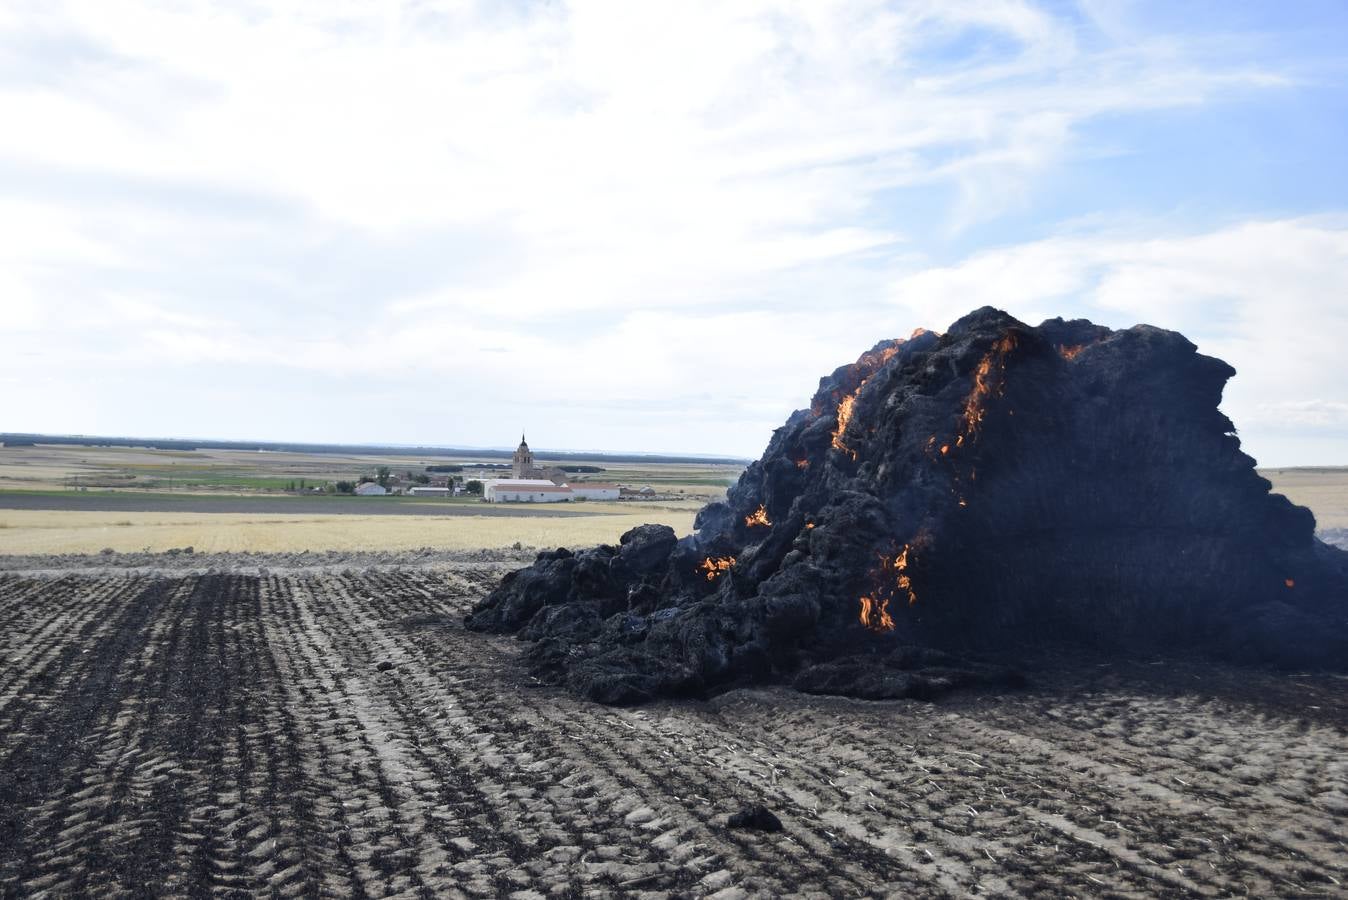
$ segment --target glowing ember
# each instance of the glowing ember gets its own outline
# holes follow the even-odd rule
[[[852,416],[857,397],[860,391],[860,386],[855,393],[845,396],[840,402],[837,411],[837,424],[832,436],[832,447],[848,454],[855,460],[857,456],[856,452],[847,446],[843,440],[843,435]]]
[[[868,629],[877,633],[885,633],[893,630],[895,626],[894,622],[887,610],[889,598],[873,598],[869,596],[861,596],[860,601],[861,608],[859,617],[862,624]]]
[[[974,439],[986,413],[986,399],[995,392],[1000,395],[1003,389],[1003,379],[1006,355],[1016,347],[1017,342],[1014,334],[1005,334],[984,356],[974,371],[974,385],[966,401],[962,418],[963,422],[961,433],[957,446],[962,446],[964,437]]]
[[[803,470],[807,469],[809,466],[809,460],[803,458],[795,461],[795,464],[798,469]]]
[[[911,578],[908,573],[909,559],[911,544],[905,544],[899,556],[895,559],[893,567],[896,574],[896,581],[898,588],[906,594],[910,607],[916,603],[917,598],[912,586]]]
[[[733,557],[723,557],[717,558],[709,557],[704,560],[699,569],[705,573],[705,577],[707,581],[713,581],[720,576],[735,566],[737,560]]]
[[[768,517],[764,505],[761,504],[751,515],[745,517],[745,525],[749,527],[770,527],[772,523]]]
[[[848,397],[840,397],[837,389],[831,392],[831,401],[838,404],[840,420],[843,403],[847,405],[847,418],[851,416],[851,406],[860,390],[873,375],[896,355],[906,341],[902,339],[895,339],[887,347],[862,354],[852,368],[858,374],[862,376],[857,388],[851,392],[849,401]],[[816,397],[811,406],[811,414],[815,416],[823,415],[825,410],[822,398]],[[847,425],[844,420],[834,434],[834,448],[850,452],[845,446],[840,446],[840,436]],[[917,337],[923,331],[919,328],[912,336]]]
[[[1059,345],[1058,351],[1062,358],[1069,361],[1074,360],[1084,348],[1085,344],[1077,345]]]
[[[1290,589],[1295,587],[1295,581],[1291,578],[1287,578],[1284,582],[1285,586]]]
[[[872,571],[871,577],[875,587],[870,593],[861,597],[860,621],[869,630],[879,633],[891,631],[895,628],[894,622],[888,611],[888,605],[896,596],[906,600],[909,606],[916,605],[917,597],[910,570],[920,545],[925,538],[922,533],[911,543],[906,543],[894,556],[880,555],[878,568]]]
[[[858,364],[868,370],[867,378],[891,360],[897,353],[900,347],[905,341],[900,339],[893,344],[878,351],[867,352],[859,358]]]

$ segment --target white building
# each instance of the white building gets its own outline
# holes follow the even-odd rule
[[[453,492],[451,488],[447,487],[418,485],[407,489],[407,494],[413,496],[423,496],[446,497],[452,496]]]
[[[359,496],[382,496],[387,494],[386,489],[374,482],[367,482],[358,485],[353,492]]]
[[[571,487],[555,484],[551,481],[543,479],[501,479],[486,482],[484,486],[484,498],[489,502],[560,502],[574,499]]]
[[[583,483],[569,484],[573,497],[577,499],[596,500],[618,500],[620,496],[620,487],[615,484],[581,482]]]

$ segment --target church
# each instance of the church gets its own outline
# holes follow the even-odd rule
[[[486,482],[483,499],[489,502],[557,502],[575,500],[619,500],[620,486],[611,484],[583,483],[569,486],[567,473],[557,467],[539,467],[523,433],[520,444],[513,454],[511,478]]]
[[[556,467],[538,467],[535,463],[535,458],[522,432],[520,444],[512,456],[512,480],[539,480],[550,481],[557,485],[565,484],[568,478],[564,471]]]

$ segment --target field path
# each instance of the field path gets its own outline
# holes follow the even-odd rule
[[[521,644],[464,632],[461,615],[504,571],[500,563],[462,563],[434,569],[331,573],[153,575],[97,571],[53,577],[0,574],[0,894],[375,896],[1039,896],[1348,896],[1348,701],[1343,680],[1181,667],[1044,673],[1032,689],[1008,696],[965,695],[938,705],[807,697],[782,689],[737,691],[710,701],[620,710],[591,705],[532,682],[515,663]],[[726,829],[726,816],[750,802],[766,803],[786,824],[779,835]]]

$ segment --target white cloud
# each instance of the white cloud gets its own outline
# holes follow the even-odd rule
[[[131,0],[31,4],[11,33],[52,33],[102,51],[77,71],[78,87],[19,83],[0,89],[0,116],[26,125],[6,136],[7,156],[114,172],[260,187],[299,199],[329,217],[364,228],[393,230],[437,223],[501,220],[536,238],[608,242],[637,223],[676,238],[707,228],[730,239],[804,226],[865,205],[876,186],[954,179],[964,186],[967,218],[976,219],[1001,206],[1007,178],[1033,175],[1070,143],[1073,126],[1100,114],[1199,102],[1224,88],[1268,77],[1256,69],[1201,71],[1143,41],[1106,52],[1081,50],[1069,26],[1023,3],[795,4],[689,3],[666,7],[621,2],[526,6],[507,14],[492,5],[457,4],[437,14],[419,4],[149,5]],[[1009,45],[997,54],[937,61],[930,74],[927,49],[970,32],[995,36]]]
[[[1348,223],[1333,218],[1249,222],[1202,234],[1146,237],[1112,233],[1065,236],[978,253],[956,265],[919,271],[900,279],[893,290],[895,302],[927,321],[946,321],[982,304],[999,306],[1031,324],[1055,315],[1082,316],[1120,328],[1143,322],[1184,332],[1204,352],[1225,359],[1239,370],[1225,393],[1224,407],[1246,437],[1247,451],[1282,465],[1298,461],[1295,439],[1283,432],[1296,429],[1308,439],[1327,428],[1343,429],[1342,410],[1348,402],[1348,370],[1341,363],[1348,324]]]
[[[24,190],[0,202],[0,328],[25,335],[23,354],[0,359],[0,379],[18,375],[34,386],[7,411],[32,428],[91,430],[95,425],[58,419],[65,410],[107,409],[165,432],[194,427],[190,405],[166,394],[163,413],[67,399],[114,387],[148,399],[160,391],[219,391],[218,409],[247,408],[249,419],[204,418],[196,433],[264,433],[267,420],[289,428],[326,428],[343,407],[328,394],[358,381],[369,407],[389,411],[364,434],[327,432],[329,438],[490,442],[483,433],[445,433],[418,417],[427,387],[459,397],[455,428],[486,427],[532,403],[535,417],[551,416],[557,445],[607,437],[610,446],[757,451],[774,425],[813,391],[815,378],[884,337],[944,324],[986,300],[1033,319],[1069,312],[1144,318],[1193,332],[1212,350],[1251,360],[1257,335],[1288,339],[1285,325],[1251,308],[1255,294],[1284,298],[1290,317],[1326,315],[1314,283],[1338,284],[1339,225],[1291,220],[1154,240],[1091,232],[975,255],[956,266],[922,271],[925,233],[948,235],[1032,203],[1041,180],[1076,153],[1080,131],[1105,117],[1203,104],[1285,83],[1281,73],[1243,60],[1213,63],[1164,38],[1130,31],[1122,40],[1027,2],[561,3],[364,3],[334,0],[277,4],[31,1],[0,9],[0,175]],[[1338,403],[1337,379],[1309,372],[1328,357],[1318,338],[1287,381],[1325,386],[1279,399]],[[1253,422],[1272,418],[1272,386],[1240,401]],[[931,217],[904,214],[908,196],[939,191]],[[901,312],[885,302],[895,284]]]

